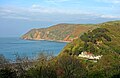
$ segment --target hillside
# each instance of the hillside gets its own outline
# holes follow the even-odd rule
[[[28,59],[27,57],[23,58],[17,57],[16,59],[16,63],[12,63],[12,65],[4,56],[0,56],[0,78],[120,78],[120,21],[110,21],[112,22],[107,22],[99,24],[96,24],[95,28],[91,30],[86,30],[84,33],[80,34],[78,38],[73,40],[72,42],[68,43],[58,56],[54,56],[50,53],[40,53],[38,57],[34,60]],[[35,29],[34,29],[27,33],[26,35],[35,33],[36,29]],[[57,27],[56,25],[56,28],[54,26],[49,28],[49,31],[54,29],[57,29],[59,26]],[[42,32],[48,29],[46,28],[44,29],[37,29],[38,30]]]
[[[61,52],[59,55],[59,57],[65,55],[63,54],[67,54],[71,56],[71,57],[75,57],[80,60],[81,64],[82,62],[85,66],[88,72],[88,74],[87,78],[120,78],[120,21],[109,21],[111,22],[100,23],[102,24],[97,24],[95,25],[99,27],[97,28],[92,30],[84,33],[85,34],[81,34],[79,38],[75,40],[70,43],[69,42]]]
[[[92,31],[86,32],[87,33],[80,35],[82,36],[72,42],[68,44],[65,47],[60,54],[62,53],[66,53],[74,55],[78,54],[76,55],[80,54],[80,53],[85,51],[93,53],[97,55],[102,54],[102,55],[106,55],[109,52],[113,52],[120,53],[120,21],[109,21],[111,22],[100,23],[102,24],[97,24],[95,25],[99,28],[97,28]],[[108,31],[104,32],[104,29]],[[97,32],[94,31],[98,30]],[[100,28],[102,30],[99,30]],[[97,37],[92,37],[95,36]]]
[[[97,26],[95,26],[91,24],[59,24],[46,28],[33,29],[28,32],[21,37],[22,39],[33,40],[48,40],[63,41],[72,41],[77,38],[78,38],[78,36],[82,33],[95,28]]]

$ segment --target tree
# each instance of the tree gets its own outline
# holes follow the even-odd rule
[[[79,62],[81,61],[73,56],[67,55],[69,54],[64,54],[64,55],[58,58],[56,66],[60,69],[61,69],[62,72],[60,76],[58,77],[63,78],[85,78],[86,76],[86,70],[84,66],[83,67],[82,63]]]
[[[43,53],[40,53],[40,54],[37,60],[34,65],[34,66],[29,69],[28,69],[27,73],[27,77],[30,78],[57,78],[56,70],[54,65],[52,64],[51,60],[54,59],[52,55],[47,54]]]
[[[17,78],[17,76],[16,71],[10,68],[2,68],[4,69],[0,69],[0,78]]]
[[[111,78],[116,77],[120,78],[118,77],[120,73],[120,68],[119,70],[120,66],[120,60],[119,62],[120,57],[119,54],[118,54],[114,52],[109,52],[108,54],[103,56],[94,66],[90,68],[89,73],[89,78]]]
[[[84,42],[84,46],[83,47],[84,47],[84,51],[90,50],[89,49],[93,51],[95,51],[94,46],[92,46],[87,43],[91,43],[96,45],[98,41],[102,41],[102,42],[105,40],[107,41],[111,41],[111,38],[106,34],[106,32],[110,32],[106,29],[105,28],[97,28],[91,31],[88,31],[87,33],[85,33],[84,34],[80,36],[80,38]],[[88,48],[90,48],[88,49]]]
[[[9,62],[1,53],[0,55],[0,64],[2,64],[9,63]]]
[[[73,47],[72,50],[72,54],[75,55],[79,55],[80,53],[80,47],[81,46],[77,45]]]
[[[89,42],[89,37],[87,33],[84,33],[84,34],[80,36],[80,38],[83,42],[84,40],[84,51],[86,51],[88,46],[87,42]]]

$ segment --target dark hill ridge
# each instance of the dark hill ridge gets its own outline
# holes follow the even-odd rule
[[[77,38],[78,38],[78,36],[82,33],[95,28],[97,27],[93,24],[58,24],[47,28],[45,28],[33,29],[28,32],[21,37],[22,39],[33,40],[47,40],[62,41],[72,41]]]

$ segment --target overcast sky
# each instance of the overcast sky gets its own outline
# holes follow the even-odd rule
[[[99,23],[112,20],[120,20],[120,0],[0,0],[0,37],[18,37],[25,33],[29,30],[33,28],[41,28],[50,26],[55,24],[62,23]]]

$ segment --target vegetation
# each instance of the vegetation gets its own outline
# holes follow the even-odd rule
[[[32,61],[32,65],[29,60],[29,62],[26,62],[30,65],[29,66],[25,66],[24,63],[15,64],[9,65],[9,64],[1,68],[0,69],[0,78],[119,78],[120,76],[120,60],[119,62],[120,57],[117,53],[113,52],[109,52],[108,54],[103,56],[97,63],[85,60],[79,59],[79,58],[75,56],[71,56],[71,55],[65,53],[57,57],[56,57],[49,55],[44,54],[40,54],[39,58],[33,62]]]
[[[95,46],[100,47],[100,44],[104,43],[104,40],[106,42],[107,41],[111,41],[111,38],[104,32],[108,32],[108,30],[104,28],[97,28],[93,30],[88,32],[89,33],[84,33],[84,34],[80,36],[80,39],[84,42],[83,51],[93,52],[94,53],[98,53],[94,50],[96,50],[95,47],[97,47]]]
[[[2,68],[4,69],[0,69],[0,78],[17,78],[17,76],[15,70],[10,68]]]
[[[77,24],[58,24],[47,28],[33,29],[28,32],[22,36],[22,39],[39,40],[40,39],[53,40],[57,40],[70,41],[75,38],[79,36],[79,34],[80,34],[87,31],[92,29],[96,27],[93,25],[85,24],[87,25]]]
[[[25,66],[25,63],[21,63],[23,62],[17,64],[17,62],[14,66],[14,64],[10,65],[9,64],[4,67],[0,68],[0,78],[80,78],[80,77],[82,78],[86,78],[87,72],[87,71],[84,66],[80,61],[80,60],[75,57],[71,57],[71,56],[67,54],[61,55],[63,56],[56,57],[46,54],[41,53],[38,59],[36,61],[35,59],[33,63],[32,61],[32,65],[30,65],[30,61],[28,62],[27,63],[31,66],[29,67],[30,66]]]
[[[112,22],[108,22],[96,25],[99,27],[97,28],[92,30],[84,33],[80,35],[80,38],[75,40],[72,42],[68,44],[67,45],[62,51],[60,54],[61,56],[64,53],[66,53],[72,56],[76,56],[77,57],[80,53],[85,51],[88,52],[93,53],[95,55],[103,55],[101,59],[96,62],[98,63],[94,63],[93,61],[81,58],[79,58],[84,65],[85,65],[88,72],[88,76],[86,77],[91,78],[119,78],[120,76],[120,54],[119,56],[120,52],[120,43],[119,45],[120,39],[120,35],[119,37],[120,31],[119,33],[120,29],[120,21],[110,21]]]
[[[120,21],[116,21],[112,22],[109,22],[100,24],[96,24],[98,28],[91,30],[80,35],[80,37],[72,42],[67,44],[67,45],[58,56],[53,56],[50,54],[41,53],[37,59],[32,61],[26,58],[22,58],[22,59],[18,57],[16,62],[15,64],[11,64],[6,60],[4,56],[1,56],[0,59],[0,78],[120,78],[120,43],[119,45],[120,39],[120,35],[119,37],[120,31],[119,33],[120,27]],[[95,62],[92,60],[87,59],[78,57],[79,54],[84,51],[92,53],[95,55],[103,55],[100,59]]]
[[[65,54],[61,56],[58,58],[57,64],[59,64],[57,66],[60,70],[60,67],[62,71],[63,69],[63,74],[61,74],[60,78],[86,78],[87,77],[86,74],[87,76],[87,71],[82,63],[81,61],[80,63],[80,60],[73,56],[67,55],[69,54]]]
[[[89,68],[89,77],[93,78],[97,77],[95,78],[119,78],[120,76],[120,68],[119,70],[120,66],[120,56],[117,54],[113,52],[112,54],[111,52],[109,53],[108,54],[103,56],[98,62],[99,63],[97,63],[93,66]]]
[[[120,29],[120,23],[119,21],[115,22],[117,21],[114,21],[105,23],[99,24],[97,24],[98,28],[91,30],[80,35],[80,38],[77,39],[70,43],[63,49],[61,53],[64,53],[65,52],[73,55],[76,54],[78,55],[79,54],[82,52],[86,51],[91,52],[97,55],[101,54],[105,54],[109,51],[106,50],[110,50],[115,52],[120,53],[120,35],[119,37],[120,31],[119,33]]]
[[[0,64],[9,63],[9,62],[1,53],[0,56]]]

